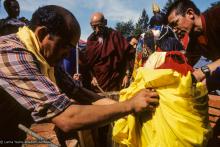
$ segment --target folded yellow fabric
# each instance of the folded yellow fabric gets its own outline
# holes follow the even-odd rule
[[[121,144],[121,146],[136,147],[184,147],[205,146],[209,137],[211,134],[211,128],[208,121],[208,99],[206,87],[201,83],[193,84],[190,71],[186,77],[170,69],[155,69],[139,68],[135,80],[128,88],[121,91],[120,94],[120,101],[124,101],[132,97],[138,90],[145,88],[155,88],[160,97],[158,106],[153,114],[148,113],[136,114],[135,116],[132,114],[120,119],[116,121],[113,130],[113,139],[117,142]]]

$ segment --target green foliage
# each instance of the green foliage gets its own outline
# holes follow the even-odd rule
[[[133,21],[131,20],[130,20],[126,22],[120,22],[116,23],[115,29],[118,31],[120,31],[124,37],[127,37],[131,35],[135,35],[135,36],[139,35],[147,30],[148,24],[149,19],[148,14],[147,14],[145,9],[144,8],[139,19],[138,18],[138,22],[134,25]]]
[[[216,6],[220,6],[220,1],[216,1],[216,2],[210,4],[210,7],[205,10],[206,11],[207,11],[212,8]]]
[[[213,3],[212,2],[211,7],[217,6],[220,6],[220,1],[217,1]]]
[[[145,32],[147,30],[148,24],[149,19],[148,14],[147,15],[145,8],[144,10],[143,8],[142,13],[139,19],[138,20],[138,21],[135,26],[134,34],[137,34],[135,35]]]
[[[168,0],[165,5],[162,9],[162,12],[166,14],[168,9],[176,0]]]
[[[132,34],[135,36],[137,36],[143,33],[144,32],[146,31],[142,30],[141,26],[137,25],[136,26]]]
[[[120,22],[116,23],[116,25],[115,29],[120,32],[121,32],[124,37],[126,37],[130,36],[130,34],[134,31],[134,27],[133,22],[134,21],[130,20],[126,22]]]

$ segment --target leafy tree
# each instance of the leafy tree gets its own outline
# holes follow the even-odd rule
[[[147,15],[145,8],[144,10],[143,8],[142,13],[139,19],[138,20],[138,21],[135,26],[134,35],[137,35],[142,33],[146,31],[148,26],[148,22],[149,20],[148,13]]]
[[[130,35],[134,30],[134,25],[132,20],[130,20],[126,22],[120,22],[116,23],[116,25],[115,29],[120,32],[121,32],[123,36],[127,38],[129,35],[130,37]]]
[[[211,7],[218,6],[220,6],[220,1],[215,1],[217,2],[211,3]]]
[[[176,0],[168,0],[165,5],[162,9],[162,12],[166,14],[168,9]]]
[[[116,28],[116,30],[121,32],[123,36],[127,37],[131,35],[135,35],[135,36],[139,35],[147,30],[149,18],[147,14],[145,9],[143,9],[142,13],[139,19],[138,20],[138,21],[135,25],[135,27],[133,22],[134,21],[130,20],[126,22],[120,22],[116,23],[115,30]]]
[[[220,6],[220,1],[216,1],[216,2],[210,4],[211,6],[204,11],[207,11],[212,8],[216,6]]]

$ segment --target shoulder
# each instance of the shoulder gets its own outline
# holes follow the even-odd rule
[[[220,14],[219,16],[220,12],[220,6],[215,6],[211,8],[202,13],[207,19],[207,17],[214,18],[219,17],[220,19]]]
[[[0,19],[0,27],[3,27],[5,24],[7,20],[5,19]]]
[[[1,51],[4,50],[11,50],[16,48],[25,49],[25,46],[23,44],[18,38],[16,34],[9,34],[11,35],[1,36],[0,39],[0,45]]]
[[[122,33],[118,31],[111,28],[108,28],[108,33],[112,35],[113,36],[123,37],[123,35],[121,34]]]
[[[19,18],[20,21],[26,24],[29,24],[30,23],[29,20],[24,17]]]
[[[87,41],[90,41],[95,39],[96,37],[95,33],[93,33],[95,32],[91,33],[87,39]]]
[[[9,34],[11,35],[1,36],[0,39],[0,56],[7,55],[5,56],[9,56],[13,58],[14,57],[19,60],[21,60],[34,61],[35,59],[34,55],[30,52],[28,51],[24,45],[18,38],[16,34]],[[26,58],[23,58],[24,57]]]
[[[107,28],[107,31],[110,33],[116,34],[119,33],[119,32],[112,28]]]

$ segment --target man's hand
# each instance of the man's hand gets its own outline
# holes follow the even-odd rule
[[[199,69],[195,69],[193,73],[192,73],[198,82],[200,82],[204,80],[205,80],[205,75],[200,68]]]
[[[94,77],[92,77],[92,79],[91,83],[93,86],[97,86],[98,84],[97,79]]]
[[[81,78],[81,74],[74,74],[73,77],[74,80],[80,80]]]
[[[159,103],[159,99],[158,101],[159,96],[158,95],[155,91],[147,89],[143,89],[141,90],[137,93],[136,94],[131,100],[130,98],[130,104],[134,112],[140,112],[146,110],[148,110],[153,111]]]
[[[205,79],[205,75],[202,71],[201,69],[196,69],[193,73],[193,74],[197,80],[198,81],[200,82],[201,80],[204,84]],[[212,75],[213,71],[215,71],[220,65],[220,59],[217,59],[217,60],[205,66],[209,66],[208,67],[210,71],[210,75]]]
[[[122,83],[122,87],[125,88],[129,85],[129,77],[130,76],[126,75],[125,76],[123,79]]]

